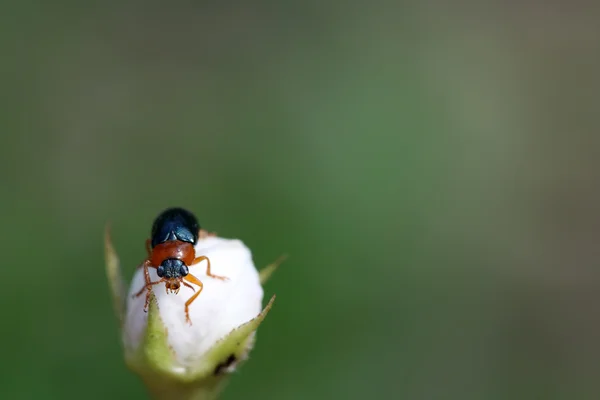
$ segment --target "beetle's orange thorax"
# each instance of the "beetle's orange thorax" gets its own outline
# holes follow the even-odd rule
[[[192,243],[175,240],[173,241],[168,241],[155,246],[152,250],[151,261],[152,265],[158,267],[165,259],[172,258],[181,259],[189,267],[195,258],[195,251]]]

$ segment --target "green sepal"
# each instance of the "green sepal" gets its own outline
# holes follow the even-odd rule
[[[268,281],[271,276],[277,269],[284,260],[288,258],[287,254],[284,254],[272,263],[263,268],[259,273],[259,277],[261,285],[263,285]]]
[[[124,322],[126,287],[120,267],[120,261],[113,246],[110,235],[110,224],[107,224],[105,228],[104,240],[105,260],[105,266],[111,297],[113,301],[113,308],[119,323],[119,326],[122,327]]]

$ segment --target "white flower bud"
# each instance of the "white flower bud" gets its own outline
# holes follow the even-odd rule
[[[105,242],[107,263],[107,272],[117,315],[121,323],[122,338],[127,365],[140,376],[154,395],[159,398],[188,398],[191,391],[195,398],[213,398],[222,388],[222,377],[236,368],[246,358],[254,343],[255,332],[269,310],[274,299],[262,310],[263,290],[261,285],[270,275],[282,259],[265,268],[260,275],[253,262],[250,250],[239,240],[203,235],[195,246],[196,257],[205,256],[210,260],[211,274],[227,278],[223,280],[207,275],[207,260],[202,261],[189,267],[189,277],[193,276],[202,282],[202,289],[190,279],[183,280],[193,288],[182,284],[178,292],[167,292],[164,282],[150,286],[149,307],[145,310],[147,290],[143,267],[138,267],[129,287],[129,292],[125,294],[118,259],[111,243],[107,227]],[[156,268],[148,267],[151,282],[160,281]],[[189,305],[189,323],[186,318],[185,304],[199,290],[199,295]]]
[[[189,267],[189,273],[199,279],[203,285],[200,294],[189,306],[189,315],[191,324],[186,321],[185,304],[201,287],[187,281],[195,290],[183,285],[178,293],[167,293],[164,283],[152,286],[160,317],[167,332],[167,342],[175,357],[172,367],[176,369],[194,368],[207,351],[234,329],[256,317],[262,311],[263,290],[250,251],[241,241],[214,237],[199,239],[195,247],[196,255],[209,257],[211,268],[211,274],[226,277],[227,281],[206,275],[207,262],[204,261]],[[123,332],[123,340],[126,351],[135,351],[140,345],[147,326],[148,315],[144,310],[146,290],[139,296],[134,296],[145,286],[144,271],[140,266],[133,277],[128,295]],[[151,282],[160,280],[155,268],[148,268]]]

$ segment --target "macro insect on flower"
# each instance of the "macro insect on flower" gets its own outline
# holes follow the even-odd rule
[[[200,294],[203,288],[203,283],[196,277],[189,273],[189,267],[206,260],[206,276],[221,280],[227,280],[227,277],[211,274],[211,267],[209,258],[205,256],[196,256],[194,247],[197,243],[200,236],[209,235],[201,229],[197,219],[190,211],[176,207],[167,209],[160,213],[154,221],[151,232],[151,238],[146,241],[146,248],[149,256],[140,267],[144,269],[145,284],[139,292],[133,296],[137,297],[146,292],[146,298],[144,306],[144,312],[148,307],[152,286],[165,282],[165,292],[178,294],[182,283],[196,292],[186,301],[184,310],[187,322],[191,325],[189,314],[189,307]],[[155,268],[157,274],[160,279],[156,281],[151,281],[148,268]],[[190,283],[199,286],[197,292]]]
[[[160,213],[152,225],[151,236],[146,242],[148,257],[137,267],[129,285],[124,281],[118,256],[112,244],[109,223],[105,231],[106,272],[114,308],[119,323],[126,365],[141,378],[154,398],[174,400],[207,399],[214,400],[224,388],[229,376],[247,360],[256,340],[256,331],[273,305],[275,294],[263,308],[263,286],[285,257],[280,258],[259,271],[255,266],[251,250],[239,239],[220,237],[201,228],[193,214],[181,208],[169,208]],[[211,265],[219,274],[223,267],[225,277],[211,274]],[[165,291],[158,287],[164,283]]]

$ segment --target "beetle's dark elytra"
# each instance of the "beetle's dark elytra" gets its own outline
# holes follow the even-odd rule
[[[176,207],[167,209],[160,213],[153,223],[151,235],[151,244],[152,248],[167,241],[176,240],[196,244],[200,228],[197,218],[190,212],[182,208]]]

